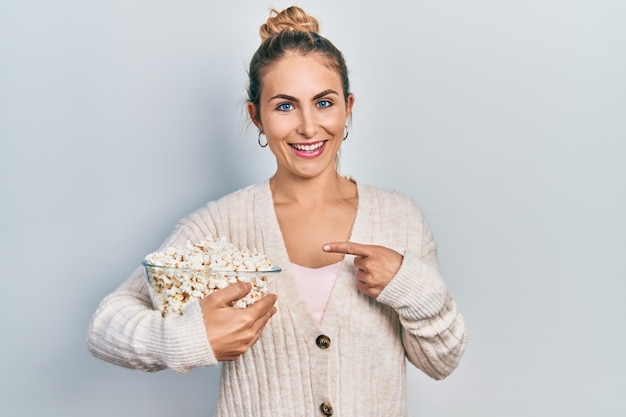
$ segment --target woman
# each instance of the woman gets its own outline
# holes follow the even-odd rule
[[[269,147],[277,161],[276,173],[267,181],[243,189],[208,204],[180,221],[162,247],[180,245],[209,236],[223,236],[239,247],[256,248],[284,270],[276,281],[276,295],[268,295],[247,309],[233,309],[227,305],[250,291],[248,284],[235,284],[190,305],[182,316],[165,316],[151,309],[144,271],[139,268],[121,287],[103,300],[91,322],[88,347],[95,356],[119,365],[149,371],[171,368],[179,373],[224,361],[216,416],[408,416],[405,394],[405,358],[434,379],[444,378],[454,370],[463,354],[466,338],[465,324],[438,270],[435,242],[420,209],[408,198],[395,192],[370,187],[338,174],[336,160],[341,144],[348,137],[347,126],[354,103],[343,56],[329,41],[318,34],[318,21],[295,6],[279,13],[275,11],[261,28],[263,42],[250,62],[248,114],[259,131],[259,145]]]

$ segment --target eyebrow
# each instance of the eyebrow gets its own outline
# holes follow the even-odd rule
[[[277,99],[283,99],[296,102],[300,101],[296,98],[292,96],[284,94],[277,94],[269,99],[268,101],[271,101]],[[335,90],[331,89],[327,89],[315,95],[312,100],[316,100],[321,98],[327,95],[332,94],[338,95],[338,94]]]

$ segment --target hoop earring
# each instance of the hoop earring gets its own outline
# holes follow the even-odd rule
[[[344,138],[343,136],[343,141],[345,141],[349,135],[349,131],[347,125],[345,125],[345,128],[346,132]]]
[[[262,130],[260,126],[258,129],[258,136],[257,141],[260,147],[263,148],[267,147],[268,146],[267,137],[264,144],[261,143],[261,140]]]

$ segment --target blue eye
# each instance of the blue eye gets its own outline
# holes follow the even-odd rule
[[[293,109],[293,106],[289,103],[282,103],[278,105],[277,110],[281,111],[285,111],[285,112]]]
[[[318,108],[319,107],[322,108],[326,108],[331,106],[332,104],[332,102],[328,100],[322,100],[317,103]]]

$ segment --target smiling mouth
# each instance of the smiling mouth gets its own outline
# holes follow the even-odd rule
[[[312,152],[317,150],[323,146],[326,141],[322,141],[318,142],[309,144],[304,144],[290,143],[289,145],[293,148],[299,151],[306,152]]]

